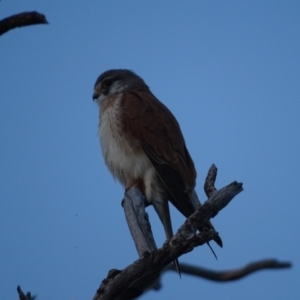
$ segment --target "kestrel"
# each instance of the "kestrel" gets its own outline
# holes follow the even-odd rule
[[[94,88],[93,99],[99,104],[100,110],[99,134],[104,160],[112,175],[119,180],[126,189],[136,186],[140,188],[149,203],[153,205],[163,225],[167,240],[172,239],[173,233],[169,209],[168,200],[187,218],[201,205],[195,190],[196,180],[197,175],[193,161],[187,149],[184,138],[177,120],[168,108],[154,96],[143,79],[130,70],[122,69],[107,70],[97,78]],[[222,248],[222,240],[217,234],[213,240]],[[213,229],[213,226],[209,220],[206,226]]]

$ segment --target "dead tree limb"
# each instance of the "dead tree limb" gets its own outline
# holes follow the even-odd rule
[[[237,280],[245,277],[250,274],[261,270],[274,269],[284,269],[291,268],[292,264],[289,262],[282,262],[275,259],[266,259],[250,263],[243,267],[238,269],[233,270],[221,271],[214,271],[188,264],[180,263],[180,267],[182,274],[191,275],[210,280],[218,282],[225,282]],[[165,268],[163,272],[172,271],[176,271],[174,267],[171,264]]]
[[[209,198],[213,193],[217,191],[216,187],[215,189],[215,184],[217,173],[217,169],[215,165],[213,163],[209,170],[207,175],[206,178],[204,185],[204,190],[206,194],[207,197]]]
[[[146,204],[142,193],[138,188],[134,188],[129,190],[125,194],[123,202],[122,200],[122,205],[124,209],[125,215],[129,228],[137,249],[140,258],[143,256],[144,252],[152,252],[157,249],[157,247],[152,233],[151,226],[149,220],[148,215],[145,210]]]
[[[200,246],[213,239],[216,233],[213,230],[205,229],[196,235],[197,228],[202,227],[210,218],[214,216],[227,205],[239,193],[243,190],[241,183],[234,182],[223,188],[217,191],[214,185],[217,173],[217,169],[213,164],[208,173],[204,187],[205,191],[209,198],[194,214],[189,217],[170,241],[165,242],[163,246],[157,250],[152,234],[150,224],[145,209],[144,197],[138,189],[134,188],[126,192],[123,205],[130,229],[140,256],[141,258],[130,265],[123,270],[110,270],[107,277],[102,282],[93,299],[94,300],[120,299],[124,300],[128,299],[132,299],[142,294],[148,289],[160,289],[160,284],[154,284],[162,273],[175,269],[170,263],[183,254],[192,251],[194,247]],[[277,269],[290,268],[292,263],[286,262],[281,262],[274,259],[270,259],[251,263],[240,269],[218,272],[182,263],[180,264],[181,272],[187,274],[196,276],[210,280],[221,282],[232,281],[242,278],[254,272],[265,269]],[[19,286],[17,288],[20,300],[32,300],[35,298],[29,292],[25,295]]]
[[[160,275],[163,269],[177,258],[183,254],[191,251],[196,247],[204,244],[213,239],[216,233],[212,230],[203,230],[196,235],[197,228],[204,226],[208,220],[214,216],[228,204],[239,193],[243,190],[241,183],[234,182],[215,192],[195,213],[188,218],[171,240],[164,243],[163,247],[150,253],[146,251],[141,258],[121,271],[115,270],[110,271],[107,278],[103,280],[93,300],[114,299],[131,299],[140,295],[155,282]],[[144,202],[144,199],[139,200]]]
[[[45,15],[39,13],[35,11],[31,12],[24,12],[16,14],[0,20],[0,35],[1,35],[12,29],[25,26],[41,24],[48,24],[48,22],[46,19]]]
[[[36,298],[36,296],[32,296],[30,292],[27,292],[26,295],[25,295],[20,286],[17,286],[17,291],[19,296],[19,300],[35,300]]]

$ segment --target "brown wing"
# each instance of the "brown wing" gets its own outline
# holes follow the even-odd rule
[[[150,91],[138,91],[134,92],[125,92],[122,102],[123,121],[124,130],[131,132],[132,135],[139,140],[142,147],[155,168],[157,173],[168,190],[171,203],[187,217],[194,212],[188,193],[191,190],[195,187],[196,173],[194,164],[186,147],[185,142],[178,123],[173,115],[166,106],[159,101]]]

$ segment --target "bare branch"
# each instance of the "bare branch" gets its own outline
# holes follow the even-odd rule
[[[217,172],[217,168],[213,164],[207,175],[205,186],[205,191],[209,195],[209,199],[192,215],[188,218],[171,240],[164,243],[163,247],[157,250],[152,234],[145,208],[144,197],[139,189],[133,188],[126,191],[123,205],[128,223],[139,253],[140,259],[131,264],[123,270],[118,270],[114,269],[110,270],[107,277],[102,282],[93,299],[94,300],[120,299],[124,300],[128,299],[132,299],[142,294],[148,289],[155,289],[159,290],[161,286],[157,280],[161,274],[167,271],[175,270],[174,266],[170,263],[183,254],[193,250],[196,247],[204,244],[213,239],[216,233],[214,230],[204,228],[200,233],[196,234],[198,228],[203,226],[210,218],[214,216],[227,205],[239,193],[243,190],[241,183],[233,182],[227,186],[217,191],[214,186]],[[237,280],[242,278],[254,272],[265,269],[276,269],[291,268],[291,262],[280,262],[274,259],[270,259],[251,263],[240,269],[219,272],[210,270],[203,268],[181,263],[180,268],[182,273],[196,276],[215,281],[222,282]],[[19,300],[32,300],[36,297],[31,295],[29,292],[25,295],[18,285]]]
[[[217,174],[217,169],[215,165],[213,164],[210,168],[206,177],[206,178],[204,186],[204,190],[208,198],[217,190],[214,185],[215,185],[216,178]]]
[[[144,197],[142,193],[139,189],[135,188],[130,188],[125,194],[124,200],[122,201],[122,205],[124,209],[126,219],[132,236],[139,254],[139,258],[143,256],[144,252],[152,252],[157,249],[157,248],[151,229],[151,224],[150,226],[148,215],[145,210],[145,204]]]
[[[262,270],[271,269],[282,269],[291,268],[292,264],[289,262],[281,262],[275,259],[266,259],[256,262],[250,263],[243,267],[235,270],[219,271],[214,271],[188,264],[180,263],[180,268],[182,273],[185,274],[192,275],[206,279],[219,282],[224,282],[237,280],[243,278],[248,275],[255,272]],[[169,271],[176,271],[172,265],[168,265],[164,270],[164,272]]]
[[[27,292],[26,295],[25,295],[20,286],[17,286],[17,291],[19,296],[19,300],[32,300],[36,299],[36,296],[32,296],[30,292]]]
[[[48,22],[46,19],[45,15],[39,13],[35,11],[31,12],[24,12],[17,14],[11,16],[0,20],[0,35],[1,35],[12,29],[19,27],[40,24],[48,24]]]
[[[177,258],[183,254],[193,250],[193,248],[204,244],[211,240],[216,233],[212,230],[205,229],[196,235],[197,228],[202,227],[209,219],[215,215],[222,209],[239,193],[243,190],[241,183],[234,182],[216,192],[192,215],[184,223],[173,238],[165,243],[163,247],[151,253],[145,252],[143,257],[133,263],[123,270],[110,272],[108,277],[104,279],[93,300],[114,299],[131,299],[140,295],[156,281],[163,269]]]

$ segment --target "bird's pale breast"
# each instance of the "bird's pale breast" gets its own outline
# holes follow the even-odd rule
[[[106,164],[113,175],[116,178],[126,187],[130,187],[136,180],[144,180],[145,174],[149,173],[153,168],[148,158],[140,147],[138,140],[134,138],[128,133],[123,131],[122,120],[121,93],[120,96],[104,100],[109,102],[101,105],[100,118],[99,131],[98,131],[100,138],[103,156]]]

